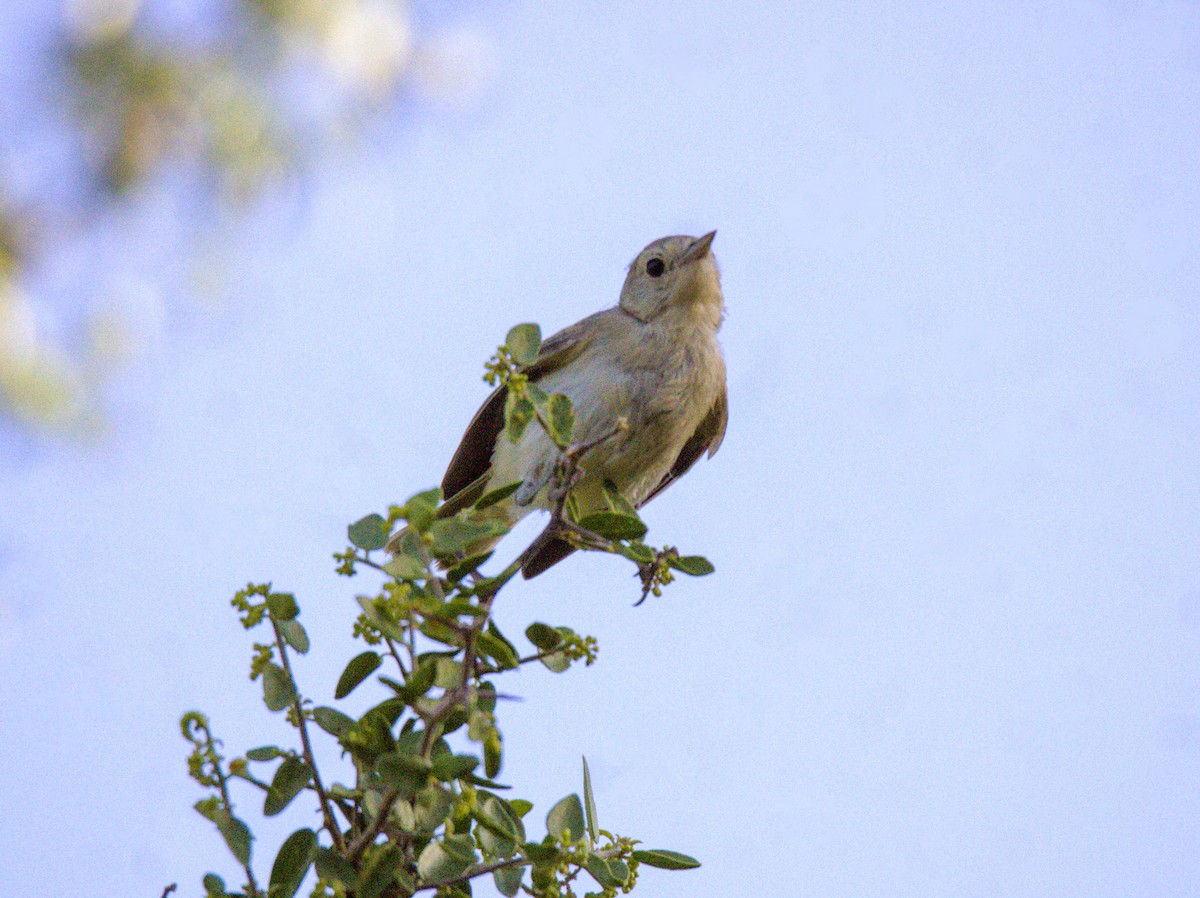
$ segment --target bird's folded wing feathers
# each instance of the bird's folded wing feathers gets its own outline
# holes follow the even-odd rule
[[[727,392],[723,387],[712,407],[685,444],[668,472],[638,506],[643,506],[685,474],[706,451],[710,459],[716,453],[723,439],[728,421]]]
[[[495,444],[505,426],[506,385],[495,390],[478,410],[468,427],[443,477],[442,486],[443,497],[449,500],[488,473]],[[583,351],[590,341],[583,337],[588,318],[558,332],[541,343],[537,360],[519,371],[533,381],[569,363]]]
[[[709,457],[715,454],[723,439],[728,421],[727,396],[723,388],[713,406],[684,446],[670,470],[639,506],[643,506],[679,478],[707,451]],[[522,554],[522,571],[524,578],[529,579],[539,575],[574,552],[576,548],[556,533],[552,523]]]

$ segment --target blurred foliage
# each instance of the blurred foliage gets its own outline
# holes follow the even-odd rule
[[[601,828],[587,762],[583,764],[582,795],[570,793],[547,810],[544,836],[531,833],[533,802],[513,796],[499,778],[510,749],[500,732],[501,710],[513,697],[497,688],[496,679],[528,665],[559,673],[597,660],[597,641],[566,626],[533,621],[524,629],[525,649],[501,632],[492,615],[495,600],[520,571],[524,554],[494,575],[480,571],[493,553],[471,554],[473,543],[506,533],[506,520],[493,514],[496,495],[512,491],[505,486],[466,505],[454,498],[442,504],[437,488],[416,494],[384,515],[369,514],[348,527],[349,548],[335,555],[342,576],[366,575],[380,584],[357,598],[354,633],[365,649],[347,660],[330,699],[338,704],[370,681],[377,695],[363,714],[315,701],[298,684],[297,662],[314,644],[301,622],[297,598],[265,584],[250,584],[232,599],[243,627],[267,633],[251,654],[250,678],[260,682],[267,711],[283,714],[295,733],[290,745],[264,744],[229,759],[202,711],[187,712],[180,721],[183,735],[192,744],[188,773],[207,793],[194,808],[213,824],[237,866],[238,886],[211,871],[202,881],[207,898],[293,898],[307,879],[311,898],[405,898],[426,890],[444,898],[471,896],[473,881],[490,879],[501,895],[574,898],[586,887],[589,898],[613,898],[636,887],[640,866],[683,871],[700,863],[676,851],[638,848],[638,841]],[[668,569],[701,576],[714,570],[705,559],[645,545],[646,527],[630,504],[614,492],[604,516],[571,517],[561,535],[580,549],[618,554],[637,565],[644,599],[670,581]],[[561,496],[553,521],[568,509],[567,495],[588,447],[571,443],[573,411],[562,394],[536,395],[518,372],[519,360],[538,354],[539,330],[530,324],[516,327],[487,369],[490,375],[538,407],[518,424],[516,404],[506,411],[509,427],[542,426],[561,451],[554,487]],[[234,792],[261,801],[262,815],[273,818],[301,798],[304,823],[275,848],[268,868],[260,859],[252,829],[235,804]],[[318,761],[318,740],[341,751],[337,765]]]
[[[471,85],[472,54],[443,34],[420,35],[410,8],[400,0],[229,0],[210,6],[202,31],[168,24],[171,4],[157,0],[66,0],[52,73],[66,101],[68,139],[80,146],[79,172],[64,172],[60,182],[82,181],[84,188],[74,200],[35,195],[14,203],[0,180],[0,413],[36,430],[76,434],[94,429],[101,417],[98,387],[115,363],[137,347],[138,322],[128,322],[129,309],[92,316],[71,349],[45,332],[41,305],[28,287],[39,254],[56,250],[50,234],[67,226],[93,229],[102,218],[95,211],[135,206],[150,188],[173,176],[202,199],[195,207],[218,210],[221,221],[233,220],[296,172],[315,164],[320,154],[382,116],[398,114],[397,96],[412,89],[436,96]]]

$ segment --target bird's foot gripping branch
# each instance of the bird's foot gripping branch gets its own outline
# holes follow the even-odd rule
[[[680,871],[699,864],[679,852],[640,849],[636,840],[601,829],[585,760],[582,795],[570,794],[547,811],[544,834],[533,832],[530,801],[500,795],[510,787],[498,784],[505,748],[497,719],[506,697],[495,685],[497,676],[525,665],[540,664],[556,673],[597,658],[596,641],[569,628],[534,621],[524,631],[530,647],[522,650],[497,628],[491,613],[496,597],[521,568],[521,557],[492,576],[479,571],[491,552],[464,557],[466,547],[505,530],[487,511],[497,500],[497,489],[447,515],[436,491],[419,493],[384,516],[371,514],[349,527],[350,548],[335,556],[346,577],[365,571],[382,579],[377,594],[361,597],[353,634],[368,646],[345,665],[330,704],[320,704],[300,688],[295,661],[311,649],[295,597],[260,583],[239,591],[232,601],[245,629],[262,628],[268,639],[254,646],[250,679],[260,681],[268,712],[283,713],[295,732],[293,746],[257,746],[239,757],[226,758],[205,714],[190,711],[181,721],[183,735],[193,745],[188,772],[210,792],[195,808],[213,822],[241,869],[242,885],[234,887],[212,872],[202,879],[208,897],[292,898],[315,867],[314,896],[345,898],[404,898],[423,891],[442,896],[470,896],[472,881],[488,876],[504,896],[609,896],[633,889],[642,865]],[[538,351],[535,326],[516,327],[489,369],[513,390],[507,426],[518,430],[536,420],[563,451],[556,475],[561,495],[553,514],[561,526],[556,534],[579,549],[615,553],[638,564],[643,596],[659,592],[675,570],[698,575],[713,570],[705,559],[645,545],[645,525],[615,491],[606,491],[610,509],[579,518],[572,512],[569,487],[589,449],[571,443],[571,404],[560,394],[540,395],[519,382],[521,360]],[[257,861],[251,829],[234,805],[261,800],[263,816],[275,816],[301,798],[317,813],[315,828],[304,826],[285,838],[267,867]],[[381,699],[362,714],[334,706],[370,679]],[[391,558],[376,557],[398,525],[405,529]],[[318,760],[333,756],[335,744],[342,758],[335,766]]]

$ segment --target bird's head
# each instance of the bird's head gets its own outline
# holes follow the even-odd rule
[[[668,236],[653,242],[643,249],[631,264],[621,292],[619,306],[626,313],[646,323],[669,309],[677,308],[708,322],[715,328],[719,326],[723,309],[723,301],[717,264],[710,248],[716,233],[712,231],[699,238],[687,236]]]

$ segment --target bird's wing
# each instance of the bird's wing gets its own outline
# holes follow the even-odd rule
[[[442,495],[448,500],[477,481],[488,473],[495,444],[505,425],[506,386],[501,386],[495,390],[478,410],[468,427],[443,477]],[[541,343],[537,360],[519,370],[534,381],[572,361],[591,342],[583,336],[588,318],[558,332]]]
[[[723,439],[728,421],[727,390],[723,387],[707,414],[684,445],[671,468],[649,494],[639,503],[639,507],[643,506],[685,474],[706,451],[710,458],[716,453]]]
[[[710,410],[684,446],[672,467],[645,500],[639,504],[644,505],[685,473],[706,451],[710,457],[715,454],[723,439],[728,421],[727,394],[723,388]],[[552,523],[522,555],[522,574],[527,580],[537,576],[574,552],[576,548],[557,534]]]

